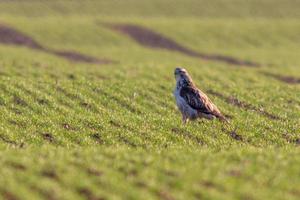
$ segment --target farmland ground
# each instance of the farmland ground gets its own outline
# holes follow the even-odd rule
[[[282,0],[246,1],[230,0],[198,1],[194,0],[182,1],[139,1],[135,0],[121,1],[39,1],[1,0],[0,6],[0,198],[13,200],[24,199],[174,199],[300,199],[299,147],[300,143],[300,5],[298,0]],[[172,94],[175,83],[173,71],[176,66],[183,66],[191,73],[195,82],[218,106],[231,121],[230,129],[217,121],[200,121],[183,125]]]

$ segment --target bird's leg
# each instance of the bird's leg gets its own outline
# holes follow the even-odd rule
[[[204,122],[203,118],[200,118],[198,121],[199,124],[203,124]]]
[[[188,118],[184,115],[182,115],[182,119],[184,125],[185,124],[188,122]]]

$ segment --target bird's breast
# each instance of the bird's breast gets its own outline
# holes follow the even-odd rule
[[[193,119],[197,118],[198,114],[197,110],[196,110],[189,106],[185,99],[180,95],[180,89],[176,89],[174,90],[174,94],[176,101],[176,103],[178,108],[181,112],[182,113],[191,119]]]
[[[183,111],[185,106],[184,107],[185,102],[184,100],[180,95],[180,89],[175,88],[177,89],[174,90],[174,96],[176,100],[177,108],[178,106],[179,110]]]

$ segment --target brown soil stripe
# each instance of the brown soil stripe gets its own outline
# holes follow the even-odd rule
[[[7,26],[1,25],[0,26],[0,43],[7,44],[12,44],[20,46],[25,46],[29,48],[41,50],[45,49],[44,48],[30,37],[14,29]]]
[[[0,140],[8,144],[16,145],[18,144],[14,141],[9,139],[3,135],[0,135]]]
[[[90,56],[81,54],[77,52],[71,51],[67,51],[51,50],[47,50],[47,52],[51,53],[57,56],[59,56],[71,61],[76,62],[84,62],[89,63],[102,64],[106,64],[113,63],[113,61],[106,59],[100,59]]]
[[[103,144],[104,142],[100,133],[94,133],[89,136],[95,141],[95,142],[99,144]]]
[[[201,181],[199,184],[200,186],[208,189],[215,189],[221,192],[225,192],[227,190],[221,185],[219,185],[213,182],[209,181]]]
[[[46,169],[42,171],[41,170],[41,175],[50,179],[57,180],[59,180],[59,177],[57,173],[52,169]]]
[[[251,67],[256,67],[261,66],[257,63],[251,62],[252,61],[240,60],[232,57],[221,55],[200,53],[188,48],[183,46],[175,41],[151,30],[137,25],[125,24],[104,24],[109,28],[120,33],[127,35],[133,39],[138,43],[143,46],[151,48],[157,48],[166,49],[172,51],[176,51],[189,56],[194,57],[200,58],[206,60],[216,61],[223,62],[234,65],[246,66]]]
[[[49,141],[50,143],[54,143],[55,141],[55,139],[52,134],[48,133],[42,133],[42,138],[45,140]]]
[[[280,117],[275,115],[263,110],[264,109],[260,109],[255,106],[245,102],[243,102],[234,97],[230,96],[225,96],[225,95],[218,92],[212,90],[208,90],[207,92],[212,95],[216,96],[222,99],[229,104],[236,106],[243,109],[248,110],[254,111],[264,116],[274,120],[278,120],[283,119]]]
[[[290,84],[300,84],[300,78],[289,76],[282,75],[270,73],[268,72],[263,72],[263,74],[269,77],[275,78],[276,79],[282,82],[284,82]]]
[[[41,51],[64,58],[70,61],[75,62],[95,63],[96,64],[106,64],[114,62],[106,59],[99,59],[91,56],[85,55],[72,51],[67,51],[55,50],[47,48],[40,44],[36,41],[30,37],[8,26],[1,24],[0,25],[0,43],[2,44],[11,45],[22,46]]]
[[[96,196],[90,189],[86,188],[79,188],[78,191],[78,193],[85,197],[85,199],[90,200],[105,200],[105,198]]]
[[[237,132],[235,131],[231,131],[229,135],[234,139],[239,141],[243,141],[243,139],[241,135],[237,134]]]
[[[2,192],[2,197],[6,200],[18,200],[17,196],[16,196],[12,193],[8,191],[2,191],[1,194]]]
[[[300,138],[295,138],[288,134],[289,133],[285,133],[281,135],[284,137],[282,138],[286,139],[287,142],[293,144],[297,145],[298,147],[300,144]]]
[[[227,130],[224,128],[222,128],[223,133],[224,132],[233,139],[239,141],[244,142],[244,138],[236,132],[236,129],[232,130]]]

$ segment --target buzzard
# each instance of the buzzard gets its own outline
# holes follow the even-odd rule
[[[211,120],[217,118],[222,121],[228,122],[226,118],[222,115],[217,106],[212,103],[208,96],[196,87],[192,79],[188,73],[184,68],[176,68],[175,71],[176,87],[174,91],[174,94],[178,108],[181,111],[183,123],[186,123],[189,119],[194,120],[198,118],[203,118]]]

